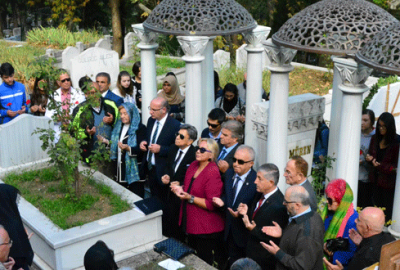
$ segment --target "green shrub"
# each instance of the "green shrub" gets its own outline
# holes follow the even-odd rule
[[[49,27],[47,28],[41,27],[29,31],[26,36],[27,36],[27,42],[34,45],[47,46],[58,49],[64,49],[68,46],[75,46],[77,41],[87,44],[94,43],[104,36],[98,32],[94,30],[85,30],[81,32],[72,32],[64,28],[55,28]]]

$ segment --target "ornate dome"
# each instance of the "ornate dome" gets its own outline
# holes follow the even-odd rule
[[[163,0],[151,13],[142,26],[147,30],[167,34],[190,36],[205,36],[228,35],[240,33],[252,30],[257,26],[256,22],[245,8],[233,0]]]
[[[323,53],[337,55],[353,55],[367,42],[377,33],[385,29],[392,24],[397,21],[391,14],[374,4],[364,0],[323,0],[312,5],[299,12],[285,23],[272,37],[273,42],[279,45],[303,51],[318,53]]]
[[[376,34],[367,44],[365,44],[361,50],[357,52],[356,56],[356,60],[361,63],[375,69],[392,74],[396,74],[400,76],[400,22],[395,24],[381,32]]]

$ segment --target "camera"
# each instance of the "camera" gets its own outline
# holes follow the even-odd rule
[[[339,238],[329,239],[326,242],[326,247],[330,252],[343,251],[347,251],[349,247],[349,240],[348,238],[338,237]]]

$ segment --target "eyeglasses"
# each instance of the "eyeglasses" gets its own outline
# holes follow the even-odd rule
[[[149,106],[148,109],[151,111],[156,111],[154,112],[159,111],[163,108],[158,109],[154,109]]]
[[[329,205],[332,205],[333,203],[333,199],[328,197],[327,196],[327,201]]]
[[[239,159],[233,158],[233,163],[238,162],[239,165],[242,165],[246,163],[252,162],[253,160],[246,161]]]
[[[212,124],[207,121],[207,125],[213,128],[216,128],[221,125],[219,124]]]
[[[10,238],[10,241],[8,243],[4,243],[0,244],[0,246],[3,245],[10,245],[10,248],[12,246],[13,242]]]
[[[200,151],[201,154],[202,152],[202,154],[206,152],[212,153],[212,151],[205,149],[207,148],[202,147],[197,150]]]
[[[63,83],[67,81],[68,82],[72,81],[71,80],[70,78],[66,78],[60,81]]]
[[[296,203],[298,202],[292,201],[286,201],[284,198],[283,203],[283,204]]]
[[[186,137],[184,135],[177,132],[176,134],[175,132],[175,136],[176,138],[179,134],[179,138],[182,140]]]

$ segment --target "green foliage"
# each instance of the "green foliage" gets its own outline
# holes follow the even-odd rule
[[[326,156],[323,162],[319,163],[317,167],[312,169],[311,173],[312,181],[312,185],[317,197],[317,201],[321,201],[319,200],[324,196],[324,192],[325,186],[330,180],[326,175],[326,169],[328,168],[332,168],[332,166],[333,162],[337,159],[329,156]]]
[[[390,77],[382,78],[384,77],[379,78],[377,83],[374,84],[371,88],[368,96],[364,99],[363,104],[363,110],[367,108],[374,95],[375,95],[382,86],[386,86],[386,85],[394,83],[399,81],[398,77],[396,76],[388,76]]]
[[[77,41],[87,44],[94,43],[104,36],[95,30],[85,30],[81,32],[72,32],[65,28],[66,27],[61,28],[45,27],[47,28],[42,27],[36,28],[28,32],[26,36],[28,43],[33,45],[48,46],[58,49],[63,49],[69,46],[75,46]]]
[[[175,59],[168,57],[157,57],[156,60],[156,74],[157,76],[165,74],[171,70],[172,69],[177,68],[181,68],[185,67],[185,63],[183,60]],[[132,75],[133,75],[132,71],[132,67],[135,61],[133,60],[132,60],[128,62],[132,64],[132,66],[120,66],[120,71],[126,71]]]

